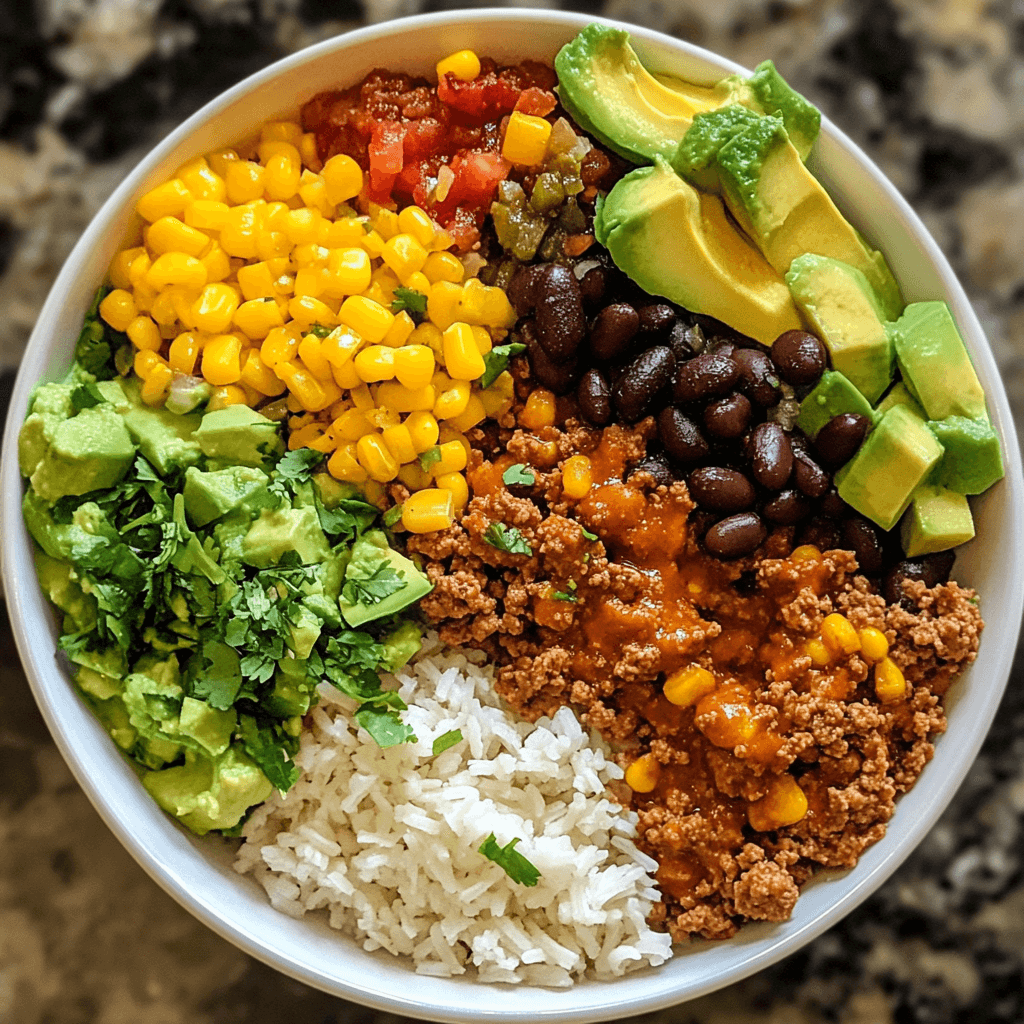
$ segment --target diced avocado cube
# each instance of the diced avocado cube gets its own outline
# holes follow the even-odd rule
[[[980,494],[1005,475],[998,436],[987,420],[973,420],[958,416],[950,416],[940,420],[930,420],[927,425],[944,449],[944,455],[933,475],[932,482],[961,494]]]
[[[874,422],[876,414],[861,392],[840,371],[826,371],[812,390],[801,402],[797,425],[809,438],[815,438],[819,430],[834,417],[846,413],[854,413],[865,416],[869,421]]]
[[[794,300],[828,348],[833,368],[846,376],[871,404],[881,396],[892,380],[894,364],[893,344],[883,321],[884,315],[874,290],[861,271],[839,260],[808,253],[795,258],[785,276]]]
[[[202,451],[208,458],[232,464],[259,467],[267,460],[280,455],[283,451],[278,424],[244,405],[235,405],[205,413],[196,432],[196,439]]]
[[[294,606],[290,614],[288,644],[297,659],[305,661],[309,656],[321,633],[321,620],[303,604],[299,603]]]
[[[671,160],[671,164],[675,172],[703,190],[717,192],[719,188],[719,177],[717,167],[717,157],[722,146],[760,120],[761,115],[745,106],[734,104],[713,111],[697,113]]]
[[[247,466],[233,466],[222,470],[204,471],[191,467],[187,470],[183,489],[186,513],[195,527],[202,527],[219,518],[237,510],[250,518],[260,509],[268,507],[275,503],[268,490],[269,478],[261,469]]]
[[[875,426],[852,459],[837,472],[834,478],[840,497],[862,514],[887,531],[894,526],[907,507],[916,488],[928,475],[942,457],[943,449],[923,421],[905,406],[899,405],[890,409]]]
[[[82,691],[100,700],[107,700],[121,692],[121,683],[119,679],[113,677],[86,667],[80,666],[77,670],[74,677],[76,683]]]
[[[160,408],[132,405],[123,414],[124,422],[139,448],[139,452],[150,462],[158,473],[163,476],[177,469],[188,467],[198,462],[202,454],[198,442],[194,436],[201,419],[198,415],[181,416]]]
[[[332,597],[322,594],[311,594],[302,598],[302,604],[315,616],[327,625],[336,628],[342,628],[342,621],[337,603],[337,593]]]
[[[902,381],[897,381],[889,391],[875,407],[875,415],[879,418],[895,405],[905,405],[923,420],[927,418],[923,409]]]
[[[358,538],[353,546],[351,559],[346,570],[345,581],[339,603],[342,614],[350,626],[357,626],[395,613],[411,605],[433,589],[433,585],[411,560],[390,548],[385,534],[379,530],[369,530]],[[384,597],[375,596],[372,582],[375,578],[381,580],[386,578],[390,583],[384,589],[395,588]]]
[[[41,587],[51,602],[67,615],[74,627],[70,632],[89,631],[96,622],[97,603],[95,597],[85,594],[72,565],[65,560],[52,558],[41,550],[36,550],[34,557],[36,571]]]
[[[262,509],[259,517],[253,521],[242,542],[243,561],[247,564],[262,568],[279,563],[286,551],[295,551],[303,564],[314,564],[328,557],[331,549],[321,527],[316,509],[311,507],[296,508]]]
[[[940,301],[911,303],[891,328],[897,361],[905,383],[931,420],[940,420],[950,416],[980,419],[987,417],[984,393],[947,303]]]
[[[97,718],[120,749],[129,754],[136,745],[139,739],[137,731],[131,725],[127,709],[119,696],[115,695],[107,699],[90,699],[88,703],[95,713]]]
[[[422,630],[417,622],[409,620],[402,623],[391,633],[386,636],[383,641],[385,651],[382,661],[383,667],[388,671],[394,673],[406,665],[409,661],[421,648],[423,637]]]
[[[305,661],[290,658],[281,660],[275,673],[273,690],[263,699],[264,706],[268,712],[280,717],[289,717],[305,714],[311,705],[316,683],[307,674]]]
[[[125,391],[119,378],[96,382],[95,387],[107,402],[111,404],[118,413],[124,413],[132,404]]]
[[[782,78],[771,60],[765,60],[756,67],[754,73],[746,82],[746,89],[740,93],[744,101],[762,110],[767,114],[781,117],[791,141],[805,162],[820,129],[821,113]]]
[[[124,678],[128,670],[128,663],[124,653],[116,644],[97,649],[79,648],[68,655],[73,664],[98,673],[119,681]]]
[[[975,535],[973,520],[967,497],[948,489],[928,484],[921,484],[914,493],[910,506],[903,518],[900,529],[902,546],[907,556],[911,558],[950,549],[971,540]]]
[[[205,701],[186,696],[182,702],[178,726],[181,734],[195,740],[212,756],[216,756],[224,752],[228,747],[237,724],[237,713],[233,710],[219,710],[212,707]]]

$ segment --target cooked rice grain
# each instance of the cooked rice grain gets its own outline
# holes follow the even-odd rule
[[[312,910],[327,909],[331,926],[355,935],[366,949],[411,956],[418,973],[445,977],[475,972],[484,981],[566,987],[585,975],[606,979],[646,965],[658,965],[672,955],[669,936],[651,930],[645,920],[658,896],[652,876],[657,864],[634,847],[635,817],[606,796],[606,784],[623,776],[600,740],[587,734],[568,708],[534,724],[513,721],[493,694],[494,672],[475,655],[449,650],[432,640],[397,680],[417,742],[381,750],[351,719],[352,702],[324,684],[296,759],[303,774],[287,796],[273,795],[247,822],[235,870],[254,873],[276,908],[297,918]],[[501,847],[518,837],[518,849],[542,875],[534,888],[516,883],[477,850],[492,831]],[[433,757],[433,740],[458,728],[464,740]]]

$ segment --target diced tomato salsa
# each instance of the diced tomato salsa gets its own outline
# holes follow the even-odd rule
[[[316,133],[319,156],[324,161],[341,152],[354,158],[368,174],[368,199],[379,204],[412,202],[427,210],[447,230],[460,250],[467,251],[475,244],[499,182],[507,177],[512,167],[500,154],[502,120],[514,110],[545,117],[555,109],[555,74],[551,68],[530,60],[513,67],[497,67],[493,60],[484,57],[478,77],[467,83],[447,74],[438,85],[383,70],[374,70],[358,85],[346,90],[320,93],[302,107],[303,127]],[[453,175],[438,192],[438,173],[446,165]]]

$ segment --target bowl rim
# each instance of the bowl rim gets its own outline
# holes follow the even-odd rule
[[[750,74],[748,69],[706,49],[641,26],[572,12],[511,8],[484,8],[418,15],[359,28],[322,41],[276,61],[212,99],[169,134],[147,154],[100,208],[71,252],[52,287],[27,344],[12,395],[5,428],[0,469],[0,569],[16,644],[33,693],[60,752],[101,818],[153,880],[208,927],[254,957],[297,980],[331,994],[382,1010],[446,1021],[505,1020],[522,1015],[513,999],[465,1008],[423,1004],[398,992],[384,993],[359,977],[341,984],[317,972],[307,961],[270,948],[191,891],[187,879],[173,874],[145,842],[146,836],[128,829],[103,781],[89,773],[64,725],[46,699],[46,660],[52,653],[38,651],[39,624],[22,591],[27,581],[16,574],[19,550],[26,545],[20,510],[21,478],[18,470],[17,437],[31,391],[42,375],[42,353],[48,336],[41,326],[62,307],[67,289],[79,274],[78,266],[106,233],[142,180],[204,123],[276,76],[354,45],[425,27],[499,21],[522,27],[536,21],[563,26],[569,33],[595,21],[628,31],[634,41],[674,49],[729,73]],[[989,729],[1009,677],[1015,640],[1024,608],[1024,588],[1015,589],[1008,609],[1018,629],[1005,640],[996,680],[971,712],[977,724],[955,770],[933,787],[923,813],[876,864],[854,876],[847,890],[825,911],[800,928],[772,940],[735,970],[686,986],[652,985],[649,994],[615,1001],[603,982],[586,983],[601,996],[576,1010],[560,1008],[530,1013],[539,1019],[583,1022],[658,1010],[712,992],[767,967],[827,930],[877,889],[913,851],[952,798],[976,756]],[[906,222],[910,234],[942,280],[964,333],[981,341],[971,358],[984,364],[992,385],[986,391],[991,417],[1002,441],[1006,470],[1004,485],[1012,491],[1015,516],[1024,506],[1024,479],[1009,403],[988,342],[963,289],[941,251],[909,204],[861,149],[823,115],[821,134],[869,177]],[[1024,562],[1021,543],[1013,536],[1009,541],[1014,564]]]

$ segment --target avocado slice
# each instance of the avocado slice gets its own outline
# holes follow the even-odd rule
[[[895,405],[905,405],[922,419],[928,419],[923,409],[902,381],[897,381],[883,398],[875,407],[875,416],[879,418]]]
[[[941,420],[951,416],[979,419],[987,418],[984,393],[949,308],[943,300],[911,303],[891,328],[897,362],[907,387],[922,406],[930,419]]]
[[[869,402],[875,402],[889,386],[894,372],[894,346],[883,321],[884,315],[875,292],[861,271],[839,260],[808,253],[794,259],[785,277],[795,303],[821,337],[830,353],[832,366],[854,384]]]
[[[352,548],[352,557],[345,572],[345,581],[339,601],[340,610],[347,623],[354,627],[399,612],[430,592],[434,586],[411,560],[391,548],[383,531],[370,529],[358,538]],[[372,584],[375,579],[388,581],[376,595]],[[391,593],[383,594],[392,587]]]
[[[183,492],[187,516],[196,527],[202,527],[227,514],[238,511],[250,518],[260,509],[276,504],[268,491],[269,477],[259,468],[244,466],[233,466],[222,470],[202,471],[192,466],[187,470]]]
[[[951,416],[940,420],[930,420],[927,425],[944,449],[944,454],[932,477],[933,482],[960,494],[981,494],[1005,475],[998,437],[988,420],[973,420],[958,416]]]
[[[629,32],[592,22],[559,51],[555,59],[555,68],[559,78],[558,93],[562,104],[578,124],[597,138],[606,146],[633,163],[649,164],[658,156],[669,160],[689,127],[694,114],[721,106],[729,101],[733,86],[698,86],[665,76],[655,77],[643,67],[629,43]]]
[[[834,478],[840,497],[862,514],[887,531],[894,526],[909,504],[916,487],[922,483],[943,455],[942,447],[923,421],[906,406],[898,405],[888,410],[864,441],[854,457],[837,472]]]
[[[767,115],[774,115],[782,118],[787,133],[802,160],[806,160],[820,130],[821,116],[818,110],[784,80],[770,60],[766,60],[757,66],[753,75],[745,81],[737,77],[736,94],[740,102]],[[730,83],[733,79],[726,79],[723,85]]]
[[[253,521],[242,541],[242,560],[247,564],[260,568],[278,564],[286,552],[295,551],[304,565],[320,563],[330,555],[331,549],[322,528],[315,507],[263,509],[258,518]]]
[[[721,190],[717,164],[718,153],[725,144],[754,125],[763,116],[745,106],[732,104],[711,112],[697,114],[671,159],[671,165],[676,172],[696,186],[706,191],[717,192]]]
[[[967,497],[946,488],[929,484],[921,484],[914,493],[910,506],[903,518],[900,527],[901,541],[905,554],[911,558],[950,549],[971,540],[975,535],[974,524]]]
[[[821,428],[834,417],[846,413],[854,413],[864,416],[873,424],[877,418],[875,412],[859,390],[839,371],[827,370],[801,403],[797,425],[809,438],[814,439]]]
[[[770,345],[782,332],[801,327],[801,320],[785,282],[729,220],[720,197],[700,192],[673,172],[668,163],[659,157],[654,166],[634,170],[621,179],[607,195],[595,219],[596,238],[608,249],[616,265],[650,294],[664,296],[692,311],[716,317],[743,334]]]
[[[279,425],[244,405],[234,405],[206,413],[194,434],[202,453],[212,460],[222,460],[229,464],[259,467],[268,459],[283,454],[284,448],[279,433]]]

